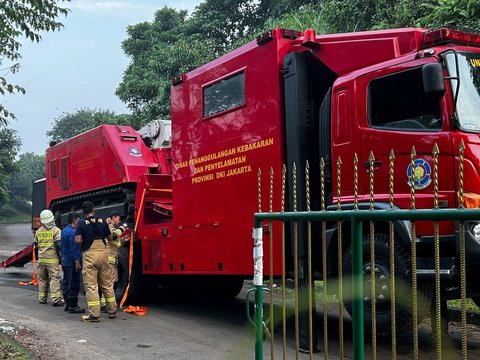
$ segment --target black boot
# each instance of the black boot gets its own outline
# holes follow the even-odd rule
[[[69,311],[70,307],[71,307],[70,304],[71,306],[70,301],[71,303],[70,299],[65,299],[65,305],[64,310],[65,312]]]
[[[69,313],[84,313],[85,311],[85,309],[78,306],[78,301],[76,298],[75,300],[71,300],[70,304],[71,306],[68,310]]]

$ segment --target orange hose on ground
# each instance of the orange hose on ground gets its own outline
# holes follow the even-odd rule
[[[138,306],[133,306],[131,305],[122,311],[126,311],[125,312],[139,316],[143,316],[147,315],[148,310],[146,307]]]
[[[36,272],[36,260],[35,249],[35,245],[33,245],[32,250],[32,257],[33,267],[32,280],[27,283],[22,281],[19,281],[18,284],[22,286],[32,285],[37,286],[38,284],[38,282]]]

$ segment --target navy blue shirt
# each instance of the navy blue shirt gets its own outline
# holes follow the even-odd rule
[[[95,239],[103,239],[111,234],[110,230],[107,224],[101,219],[92,216],[85,219],[80,219],[77,225],[76,235],[81,235],[83,240],[81,247],[81,251],[85,251],[89,249]]]
[[[61,231],[61,262],[63,266],[68,267],[73,267],[76,260],[80,260],[80,256],[81,250],[79,245],[75,243],[75,238],[76,230],[70,223]]]

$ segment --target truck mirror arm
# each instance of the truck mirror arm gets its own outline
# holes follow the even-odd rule
[[[452,115],[451,116],[452,123],[456,127],[458,127],[458,120],[456,116],[456,111],[460,86],[460,75],[459,77],[460,72],[459,67],[458,52],[454,49],[450,49],[441,54],[442,62],[444,64],[446,63],[443,59],[445,54],[451,52],[454,54],[455,64],[455,69],[456,73],[455,76],[449,76],[445,77],[445,80],[456,80],[456,87],[454,96],[453,101]]]

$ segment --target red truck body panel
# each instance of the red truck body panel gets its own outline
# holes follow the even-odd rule
[[[56,200],[73,195],[106,188],[125,183],[136,183],[139,176],[149,173],[149,169],[156,169],[158,165],[156,160],[152,153],[135,130],[128,126],[102,125],[51,147],[46,150],[47,206],[51,206],[52,200]]]
[[[286,33],[280,29],[271,30],[262,44],[253,41],[186,74],[172,87],[171,96],[172,137],[170,150],[150,150],[131,127],[104,125],[47,149],[47,205],[58,199],[128,183],[136,186],[135,212],[137,217],[137,237],[142,243],[142,271],[146,274],[200,274],[249,275],[253,272],[252,239],[253,213],[260,211],[279,211],[282,167],[286,162],[285,107],[283,69],[285,56],[291,52],[312,54],[316,61],[336,74],[331,103],[331,138],[332,174],[336,173],[335,161],[339,156],[347,163],[357,152],[362,169],[359,180],[360,200],[368,201],[369,180],[364,165],[372,150],[383,165],[376,173],[375,192],[375,201],[388,202],[388,156],[392,148],[397,151],[395,190],[398,195],[394,201],[400,208],[410,208],[410,191],[406,174],[410,161],[411,145],[416,146],[418,156],[432,163],[432,149],[435,142],[441,147],[439,166],[444,172],[440,186],[440,201],[447,200],[450,207],[456,205],[454,173],[458,167],[457,135],[453,133],[449,118],[452,105],[447,95],[442,100],[443,127],[441,131],[429,134],[397,131],[387,136],[386,131],[372,128],[368,123],[368,83],[380,74],[418,67],[438,59],[416,56],[422,46],[423,29],[410,28],[342,34],[311,36],[312,32],[300,33]],[[239,76],[243,83],[242,100],[230,107],[212,113],[206,112],[205,94],[216,84]],[[461,134],[470,140],[471,147],[466,152],[466,173],[475,175],[475,179],[466,176],[465,186],[472,190],[478,188],[478,135]],[[432,208],[432,185],[426,190],[417,193],[417,207]],[[342,185],[342,203],[353,202],[353,182]],[[274,274],[281,275],[281,247],[275,246]],[[264,236],[265,262],[269,261],[270,235],[266,230]],[[353,166],[344,166],[341,179],[353,179]],[[274,174],[273,186],[275,197],[269,199],[269,170]],[[418,234],[431,234],[430,226],[418,224]],[[441,224],[442,233],[453,233],[453,224]],[[281,230],[274,227],[275,241],[280,241]],[[332,176],[333,199],[335,199],[336,176]],[[263,185],[258,196],[259,176]]]
[[[185,75],[183,83],[172,88],[172,183],[173,221],[171,238],[165,241],[173,244],[175,257],[166,254],[173,266],[168,268],[168,272],[188,274],[197,273],[250,274],[253,266],[251,242],[252,214],[258,210],[257,187],[259,168],[267,169],[271,167],[277,175],[281,174],[283,159],[283,131],[281,90],[278,86],[282,51],[287,51],[285,39],[279,39],[259,47],[253,42],[203,67]],[[244,72],[245,94],[244,103],[233,109],[207,117],[203,117],[203,88],[213,82],[240,72]],[[262,210],[268,210],[268,188],[263,188]],[[148,253],[158,248],[158,243],[153,241]],[[262,178],[269,177],[269,173],[263,173]],[[279,190],[278,175],[275,186]],[[274,199],[277,208],[280,199]],[[155,264],[147,264],[150,269]],[[279,273],[278,263],[275,271]],[[265,84],[260,88],[257,83]]]

